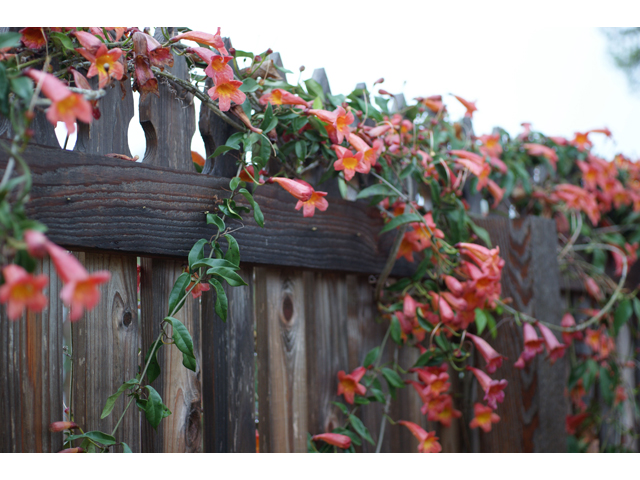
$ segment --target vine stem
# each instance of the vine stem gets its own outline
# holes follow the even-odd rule
[[[497,302],[506,310],[514,315],[519,315],[525,321],[529,323],[539,322],[552,329],[558,331],[565,333],[571,333],[584,330],[598,321],[612,308],[626,281],[628,268],[628,263],[626,257],[619,248],[607,244],[593,243],[595,244],[573,245],[572,249],[576,251],[598,248],[616,252],[620,254],[623,261],[623,267],[620,279],[614,291],[606,305],[595,315],[591,317],[586,321],[578,325],[570,327],[562,327],[545,321],[539,320],[531,316],[518,311],[499,300]]]

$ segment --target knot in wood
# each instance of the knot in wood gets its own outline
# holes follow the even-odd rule
[[[125,327],[127,327],[131,324],[133,319],[133,314],[129,311],[125,311],[122,318],[122,322]]]
[[[282,304],[282,316],[285,322],[290,323],[292,319],[294,314],[294,310],[293,303],[289,295],[285,295]]]

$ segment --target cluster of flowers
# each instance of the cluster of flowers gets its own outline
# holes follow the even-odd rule
[[[82,315],[85,308],[90,310],[96,306],[100,298],[99,285],[110,280],[110,275],[109,271],[99,271],[89,274],[79,261],[72,255],[46,238],[42,233],[32,230],[27,230],[24,235],[28,253],[35,258],[42,258],[48,254],[53,262],[57,273],[64,283],[60,296],[64,304],[71,308],[70,315],[70,321],[78,320]],[[24,309],[28,308],[33,312],[41,312],[48,303],[47,296],[42,292],[48,283],[47,275],[33,275],[17,264],[11,264],[4,267],[2,272],[6,282],[0,287],[0,302],[7,305],[8,316],[12,320],[17,320],[24,313]]]

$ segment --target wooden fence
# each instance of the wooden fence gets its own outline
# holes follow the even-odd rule
[[[109,153],[128,154],[127,127],[135,111],[129,81],[111,86],[100,104],[102,119],[79,127],[75,151],[61,150],[51,125],[39,114],[34,124],[36,136],[24,155],[33,171],[33,189],[27,214],[47,224],[51,240],[76,252],[88,271],[109,269],[113,279],[102,288],[100,305],[71,326],[72,352],[63,346],[66,310],[56,296],[61,286],[48,260],[40,261],[39,270],[49,276],[49,306],[12,323],[0,308],[0,452],[50,452],[62,448],[62,433],[48,433],[48,423],[63,419],[63,393],[82,429],[111,432],[126,403],[122,396],[110,417],[99,420],[105,400],[125,381],[135,376],[165,314],[170,289],[185,265],[187,253],[195,241],[212,234],[205,224],[205,213],[214,209],[214,197],[225,197],[232,158],[221,158],[207,165],[203,174],[194,173],[189,149],[196,125],[193,97],[178,86],[160,81],[160,98],[150,95],[140,103],[140,119],[148,146],[142,164],[103,156]],[[362,364],[364,355],[381,341],[387,326],[377,322],[370,276],[381,272],[393,234],[377,238],[381,222],[378,213],[364,204],[330,197],[330,209],[307,220],[295,209],[291,195],[274,186],[259,187],[255,196],[265,216],[264,230],[248,219],[235,235],[241,247],[242,276],[249,286],[227,289],[230,316],[225,324],[214,313],[212,292],[205,292],[201,302],[191,299],[177,316],[193,335],[198,367],[195,373],[184,368],[177,348],[163,347],[159,356],[163,374],[153,383],[172,413],[155,432],[134,407],[128,411],[116,435],[136,452],[255,452],[257,428],[262,452],[306,452],[307,432],[322,433],[340,424],[342,414],[331,402],[337,400],[337,370],[351,370]],[[440,429],[420,414],[420,399],[412,389],[401,390],[389,416],[409,420],[438,431],[445,451],[565,451],[564,417],[569,408],[563,394],[567,367],[562,360],[551,369],[542,359],[523,372],[511,368],[522,346],[519,330],[506,321],[493,344],[510,359],[495,375],[509,380],[506,399],[498,411],[503,420],[488,434],[468,430],[473,404],[458,396],[453,400],[464,415],[448,429]],[[516,308],[558,324],[562,315],[554,223],[546,219],[482,219],[506,262],[503,275],[504,296],[513,297]],[[234,132],[204,107],[200,112],[199,125],[208,155]],[[382,452],[413,452],[418,444],[405,428],[388,425]],[[359,414],[376,442],[383,413],[380,404],[364,405]],[[454,379],[456,393],[474,394],[474,385],[467,379]],[[189,77],[185,60],[177,56],[171,73],[185,79]],[[73,384],[63,384],[65,355],[72,357]],[[399,352],[401,365],[409,366],[417,357],[406,349]],[[137,257],[141,266],[140,309],[136,285]],[[399,262],[395,274],[409,271],[410,265]],[[328,89],[323,70],[313,74]],[[6,135],[7,124],[0,119],[0,135]],[[0,165],[6,165],[7,155],[2,152]],[[374,450],[366,442],[362,451]]]

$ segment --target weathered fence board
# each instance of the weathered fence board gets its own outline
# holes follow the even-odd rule
[[[191,334],[194,342],[194,351],[198,365],[196,374],[182,366],[182,354],[175,348],[163,348],[160,354],[162,371],[157,389],[172,415],[163,421],[155,434],[147,423],[143,422],[143,451],[168,452],[200,452],[202,447],[200,367],[201,363],[199,346],[200,316],[199,302],[189,295],[182,310],[174,316],[184,324]],[[193,95],[169,81],[159,80],[159,97],[150,94],[140,102],[140,122],[145,132],[147,147],[143,163],[189,171],[192,167],[190,148],[192,136],[195,130],[195,108],[193,104]],[[159,324],[170,312],[166,311],[172,286],[185,267],[182,261],[155,259],[143,259],[143,276],[151,276],[150,282],[145,282],[146,287],[142,292],[142,311],[143,351],[146,352],[159,333]],[[189,79],[188,67],[184,58],[175,56],[173,68],[167,69],[178,78]],[[156,29],[156,39],[165,42],[161,29]],[[170,36],[176,31],[170,26],[167,30]],[[180,209],[185,206],[174,204],[174,208]],[[158,288],[148,288],[158,282]],[[184,193],[189,196],[188,188]]]
[[[489,434],[480,433],[480,444],[476,448],[486,452],[519,452],[566,451],[564,424],[562,420],[569,409],[564,394],[566,369],[565,358],[552,365],[540,354],[531,365],[521,371],[512,368],[523,347],[521,332],[514,322],[508,321],[501,325],[496,340],[488,340],[497,350],[509,359],[491,377],[509,381],[504,403],[500,404],[497,412],[502,419]],[[555,225],[551,220],[535,217],[507,221],[491,217],[478,222],[489,230],[493,244],[500,246],[501,256],[505,261],[502,277],[503,297],[512,297],[513,307],[522,312],[559,325],[562,315],[559,278],[556,256],[556,238]]]
[[[307,452],[306,433],[308,429],[307,391],[308,387],[307,378],[305,331],[304,282],[302,272],[284,269],[271,269],[255,267],[255,297],[258,346],[258,386],[260,449],[264,452]]]
[[[139,362],[138,351],[141,345],[141,336],[138,319],[136,258],[131,256],[85,253],[80,256],[87,271],[110,270],[111,282],[101,286],[101,301],[92,311],[86,312],[82,320],[74,325],[72,342],[73,348],[73,407],[74,419],[85,431],[98,430],[111,433],[118,421],[130,399],[124,395],[119,399],[111,415],[100,421],[101,408],[96,408],[119,388],[121,384],[136,376]],[[75,151],[97,154],[119,153],[129,156],[128,131],[129,123],[134,114],[133,98],[129,81],[113,83],[107,90],[107,94],[100,101],[101,118],[88,125],[79,122]],[[140,413],[134,406],[128,410],[119,427],[118,438],[127,443],[133,451],[140,452]],[[95,77],[92,81],[94,88],[99,84]]]

